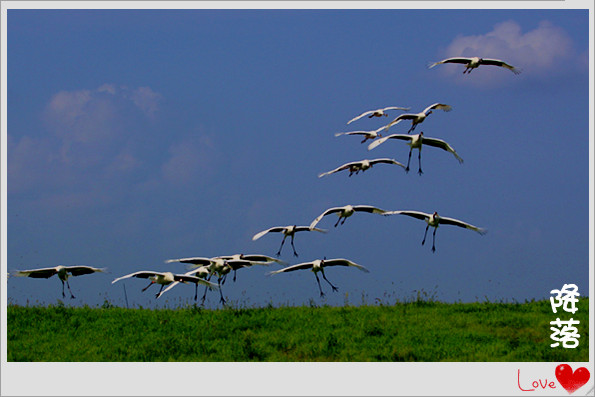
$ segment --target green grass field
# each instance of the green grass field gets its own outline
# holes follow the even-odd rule
[[[449,304],[422,300],[391,305],[328,307],[231,308],[207,310],[192,306],[178,309],[131,309],[112,307],[107,303],[102,307],[68,308],[60,305],[41,307],[7,306],[7,343],[8,361],[480,361],[535,361],[558,362],[588,361],[588,298],[580,299],[577,313],[553,313],[549,301],[535,301],[523,303],[493,303],[485,302]],[[576,348],[550,347],[550,323],[557,318],[579,320],[580,345]]]

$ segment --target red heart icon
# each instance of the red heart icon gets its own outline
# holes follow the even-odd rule
[[[588,382],[590,378],[590,373],[585,367],[581,367],[577,369],[573,372],[571,367],[566,364],[561,364],[556,367],[555,374],[557,379],[563,388],[571,394]]]

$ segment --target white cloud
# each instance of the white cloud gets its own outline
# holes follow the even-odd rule
[[[558,67],[568,70],[569,63],[576,65],[576,61],[572,62],[571,58],[577,56],[570,36],[561,28],[548,21],[541,21],[536,29],[523,33],[520,25],[514,21],[506,21],[496,25],[492,31],[481,35],[457,36],[441,55],[445,57],[462,56],[475,56],[500,59],[519,68],[525,72],[540,75],[550,72]],[[445,74],[462,73],[461,69],[451,65],[445,65],[442,69]],[[481,74],[485,75],[489,73],[493,76],[505,70],[490,72],[484,69]]]

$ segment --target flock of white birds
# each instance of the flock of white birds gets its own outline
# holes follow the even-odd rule
[[[112,284],[124,279],[133,278],[147,279],[151,281],[142,291],[154,284],[161,286],[156,299],[180,283],[195,285],[194,301],[198,299],[198,285],[205,285],[205,291],[202,298],[203,305],[208,291],[217,289],[220,293],[220,302],[226,303],[221,287],[232,270],[236,281],[236,270],[257,265],[268,265],[275,263],[286,265],[284,261],[265,255],[251,255],[237,254],[229,256],[223,256],[210,258],[200,257],[169,259],[166,263],[184,263],[190,266],[191,270],[183,274],[169,272],[139,271],[114,279]],[[409,157],[406,166],[393,159],[386,158],[368,159],[346,163],[330,171],[319,174],[321,177],[345,170],[349,170],[349,176],[365,171],[380,163],[397,165],[409,171],[412,149],[418,149],[418,173],[422,176],[421,161],[422,145],[436,147],[453,154],[460,164],[464,161],[449,144],[441,139],[425,137],[423,131],[415,135],[409,134],[435,110],[451,111],[452,107],[446,104],[434,103],[419,113],[403,113],[386,125],[372,131],[354,131],[337,133],[336,136],[347,135],[360,135],[364,137],[361,143],[371,140],[367,150],[371,150],[391,139],[403,140],[410,146]],[[309,226],[299,226],[295,225],[271,227],[254,235],[252,240],[256,240],[269,233],[283,233],[283,238],[276,256],[280,256],[286,238],[290,237],[294,256],[298,256],[294,244],[295,233],[305,231],[327,232],[315,227],[326,215],[337,214],[338,219],[334,226],[342,225],[346,219],[356,212],[364,212],[385,215],[404,215],[426,221],[426,226],[422,246],[425,243],[429,226],[434,227],[433,236],[432,251],[435,252],[435,235],[439,225],[452,225],[472,230],[484,235],[486,230],[457,219],[439,216],[437,212],[427,213],[416,211],[388,211],[369,205],[346,205],[327,209],[313,220]],[[106,269],[87,266],[64,266],[60,265],[55,267],[15,271],[11,275],[35,278],[49,278],[57,274],[62,283],[62,296],[65,297],[65,283],[68,288],[71,298],[75,298],[70,288],[68,277],[102,272]],[[344,258],[330,259],[325,258],[284,267],[279,270],[267,273],[269,275],[305,269],[310,269],[315,275],[321,296],[325,296],[318,276],[319,271],[323,278],[331,287],[334,292],[338,288],[330,282],[325,275],[324,268],[331,266],[341,266],[354,267],[365,272],[369,272],[365,267]],[[464,74],[482,65],[490,65],[506,68],[518,75],[520,70],[500,60],[475,57],[453,57],[428,65],[430,69],[440,64],[452,63],[465,65]],[[368,118],[388,116],[387,111],[396,110],[406,111],[410,108],[391,106],[383,108],[367,111],[350,120],[348,124],[367,116]],[[406,134],[394,134],[382,137],[381,131],[385,131],[404,120],[411,120],[411,126]],[[210,281],[213,276],[217,276],[217,284]]]

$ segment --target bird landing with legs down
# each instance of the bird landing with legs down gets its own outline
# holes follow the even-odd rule
[[[421,244],[424,245],[426,240],[428,230],[430,226],[434,227],[433,236],[432,252],[435,252],[435,237],[437,229],[440,224],[452,225],[468,229],[475,231],[481,235],[485,235],[488,231],[486,229],[477,227],[468,223],[453,218],[443,217],[439,216],[436,211],[432,214],[416,211],[391,211],[390,214],[396,214],[409,216],[417,219],[424,220],[427,224],[422,242]]]
[[[96,268],[88,266],[64,266],[60,265],[52,268],[45,268],[26,270],[17,271],[13,273],[13,276],[21,277],[42,278],[49,278],[57,274],[62,283],[62,296],[65,297],[64,284],[66,284],[71,295],[71,299],[75,298],[69,285],[68,278],[72,276],[78,276],[95,273],[96,272],[104,272],[106,268]]]
[[[283,237],[280,248],[276,254],[277,257],[280,256],[284,243],[287,237],[291,237],[291,245],[293,249],[293,253],[295,257],[298,257],[294,244],[294,237],[295,233],[305,231],[315,231],[323,233],[327,232],[326,230],[320,229],[313,227],[305,226],[290,225],[286,226],[281,226],[273,227],[255,234],[252,238],[253,242],[257,240],[266,234],[276,232],[283,233]]]
[[[301,263],[268,273],[267,275],[273,275],[285,272],[290,272],[305,269],[310,269],[315,275],[319,288],[321,297],[325,295],[321,287],[318,275],[318,271],[322,274],[323,278],[331,287],[333,292],[338,291],[338,288],[329,281],[326,277],[324,270],[325,267],[334,266],[343,266],[354,267],[364,272],[368,273],[370,271],[364,267],[346,259],[341,258],[328,260],[326,259],[320,259],[310,262]]]

